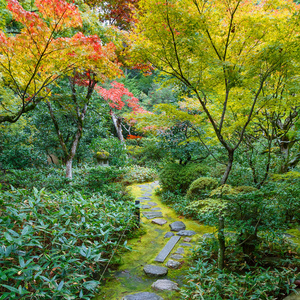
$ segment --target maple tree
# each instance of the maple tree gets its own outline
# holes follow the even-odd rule
[[[15,35],[9,35],[0,30],[0,66],[1,82],[0,87],[2,95],[1,99],[0,122],[16,122],[22,114],[34,109],[37,104],[51,95],[51,87],[58,78],[71,72],[76,68],[83,70],[92,68],[98,81],[113,78],[121,74],[114,50],[115,50],[113,43],[103,44],[98,36],[84,36],[80,31],[71,37],[63,37],[64,32],[71,28],[79,28],[82,24],[81,16],[77,7],[62,0],[36,0],[35,2],[38,12],[25,11],[17,0],[9,0],[7,8],[12,14],[14,19],[23,26],[20,33]]]
[[[298,60],[297,51],[297,43],[299,23],[299,6],[292,1],[279,0],[273,1],[268,0],[257,2],[245,0],[234,0],[230,1],[220,0],[207,1],[203,0],[185,0],[181,1],[169,0],[164,1],[150,0],[140,0],[141,11],[138,16],[138,21],[132,39],[134,45],[132,56],[139,60],[143,59],[180,82],[186,87],[188,93],[197,100],[201,109],[205,114],[216,138],[226,150],[228,158],[227,167],[220,184],[225,184],[230,173],[234,159],[234,154],[241,144],[247,129],[253,118],[260,109],[268,105],[270,99],[263,94],[264,89],[273,82],[273,75]],[[219,243],[220,247],[219,266],[222,270],[224,266],[225,241],[224,234],[224,219],[221,211],[219,221]]]
[[[134,13],[138,5],[138,0],[111,0],[107,1],[91,0],[85,0],[85,3],[92,7],[96,7],[99,11],[99,17],[100,21],[104,22],[108,22],[108,24],[116,26],[123,30],[129,30],[131,26],[135,23]]]

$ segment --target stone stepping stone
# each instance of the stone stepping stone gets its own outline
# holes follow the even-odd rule
[[[184,248],[180,247],[176,250],[175,254],[184,254]]]
[[[155,294],[155,293],[144,292],[142,293],[133,294],[123,297],[122,300],[164,300],[163,298]]]
[[[171,290],[169,291],[175,290],[175,291],[179,290],[178,285],[178,284],[170,280],[164,279],[160,279],[153,283],[151,286],[154,290]]]
[[[155,207],[150,210],[153,211],[161,210],[161,208],[159,207]]]
[[[148,202],[148,205],[155,206],[158,204],[154,202]]]
[[[158,219],[153,219],[151,222],[162,226],[163,225],[167,223],[168,222],[164,219],[156,218]]]
[[[287,238],[295,238],[295,236],[287,233],[283,233],[283,236]]]
[[[166,268],[167,267],[174,269],[178,269],[180,267],[181,263],[177,261],[175,261],[171,259],[170,258],[166,264]]]
[[[176,244],[180,239],[180,237],[178,236],[172,236],[165,246],[157,256],[155,259],[155,261],[160,262],[164,262],[164,261],[169,254],[172,250]]]
[[[170,224],[169,225],[171,229],[171,231],[175,231],[178,232],[182,230],[185,230],[186,229],[186,225],[181,221],[176,221]]]
[[[164,237],[164,238],[168,238],[174,236],[174,233],[171,232],[167,232]]]
[[[128,295],[122,298],[122,300],[163,300],[163,298],[158,295],[154,293],[146,292],[141,292],[139,293]]]
[[[141,209],[149,209],[152,207],[149,205],[141,205]]]
[[[177,235],[182,236],[192,236],[196,234],[196,232],[191,230],[180,230],[177,234]]]
[[[148,219],[160,218],[163,217],[162,212],[158,211],[145,211],[147,212],[142,212],[143,215]]]
[[[138,200],[151,200],[151,198],[149,197],[137,197]]]
[[[170,258],[173,259],[178,260],[183,259],[183,256],[179,254],[173,254],[173,256],[172,254]]]
[[[187,237],[182,240],[185,242],[190,242],[191,240],[192,239]]]
[[[207,233],[205,234],[204,235],[203,233],[202,238],[206,239],[204,238],[209,238],[210,239],[215,238],[213,234]]]
[[[192,245],[188,243],[181,243],[180,246],[182,246],[191,247]]]
[[[152,195],[152,193],[148,193],[146,192],[145,194],[144,192],[142,196],[149,197],[153,196]]]
[[[153,265],[146,265],[143,270],[149,276],[163,276],[167,275],[168,271],[169,270],[165,267]]]

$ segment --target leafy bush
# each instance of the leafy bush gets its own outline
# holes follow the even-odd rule
[[[108,197],[98,195],[88,198],[78,192],[71,195],[60,192],[52,194],[34,189],[33,193],[22,190],[14,190],[0,193],[0,205],[1,209],[0,222],[0,287],[1,299],[92,299],[98,289],[100,277],[114,250],[120,251],[126,247],[126,243],[121,239],[122,233],[128,231],[134,227],[133,206],[130,202],[117,202]],[[117,261],[113,259],[111,263]]]
[[[166,164],[161,171],[159,175],[161,187],[162,187],[163,191],[168,191],[185,193],[188,188],[192,182],[201,176],[205,175],[208,171],[208,167],[200,164],[193,164],[181,165],[174,163]]]
[[[289,259],[285,258],[289,263],[284,266],[272,269],[268,266],[256,266],[250,269],[244,264],[243,260],[239,260],[239,254],[233,251],[235,248],[229,249],[233,252],[228,256],[233,260],[227,263],[234,269],[223,271],[217,269],[217,264],[215,260],[217,256],[217,240],[213,237],[203,239],[194,252],[194,256],[195,262],[189,271],[189,274],[185,277],[188,281],[188,286],[182,289],[181,293],[185,299],[205,299],[218,300],[229,299],[233,300],[264,299],[280,299],[296,286],[293,283],[296,278],[298,270],[296,266],[299,262],[289,254]],[[287,251],[291,250],[290,246],[285,246]]]
[[[126,185],[134,183],[138,183],[147,182],[153,181],[157,179],[157,172],[153,169],[150,168],[134,165],[131,167],[127,167],[123,169],[123,177],[122,182],[126,184]]]
[[[235,189],[235,188],[230,185],[226,184],[223,185],[211,191],[210,196],[221,197],[219,196],[228,195],[238,194],[238,193]]]
[[[208,177],[201,177],[192,182],[187,192],[187,197],[191,198],[196,197],[200,197],[210,191],[216,188],[218,184],[218,180],[214,178]]]

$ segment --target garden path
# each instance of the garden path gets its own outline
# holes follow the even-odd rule
[[[141,228],[145,233],[137,238],[133,239],[128,242],[132,249],[132,251],[122,255],[122,263],[118,270],[112,272],[105,285],[101,287],[101,293],[94,300],[108,299],[113,300],[144,300],[179,299],[180,295],[177,290],[184,284],[184,277],[191,262],[190,257],[192,249],[196,242],[204,233],[211,233],[213,229],[207,226],[201,225],[195,221],[187,219],[177,215],[174,211],[162,203],[159,196],[155,195],[154,191],[158,186],[158,182],[130,186],[131,192],[136,199],[141,201]],[[186,228],[181,227],[183,223]],[[187,229],[185,230],[177,231],[181,229]],[[172,230],[170,224],[172,224]]]

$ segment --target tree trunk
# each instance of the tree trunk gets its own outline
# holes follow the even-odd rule
[[[125,142],[122,131],[122,127],[121,118],[116,116],[114,112],[111,110],[110,109],[110,114],[115,128],[119,139],[122,142],[120,143],[125,143]]]
[[[222,210],[219,214],[218,238],[219,245],[218,258],[218,268],[222,270],[224,268],[225,250],[226,247],[225,242],[225,236],[224,234],[225,224]],[[225,171],[222,179],[221,182],[222,185],[226,184],[227,181],[232,167],[234,156],[234,150],[229,148],[228,150],[227,148],[228,154],[228,160],[227,167]]]
[[[66,162],[66,178],[72,179],[72,164],[73,160],[72,158],[68,158]]]
[[[225,226],[224,222],[224,218],[222,214],[222,212],[220,212],[219,217],[218,236],[219,247],[218,254],[218,268],[222,270],[223,269],[224,269],[225,251],[225,239],[224,230]]]

